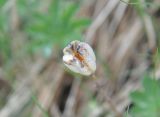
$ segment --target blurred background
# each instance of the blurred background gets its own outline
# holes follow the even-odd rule
[[[160,117],[160,80],[160,56],[159,49],[160,45],[159,41],[160,37],[160,0],[0,0],[0,117]],[[97,69],[95,74],[97,78],[86,77],[73,73],[65,67],[62,61],[63,49],[71,40],[79,40],[89,43],[93,48],[96,55]]]

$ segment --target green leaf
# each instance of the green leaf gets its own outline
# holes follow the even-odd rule
[[[49,12],[52,17],[54,17],[54,20],[57,22],[59,18],[61,7],[60,9],[60,4],[62,0],[52,0],[52,1],[49,7]]]
[[[91,21],[90,19],[82,18],[84,19],[74,20],[71,22],[71,25],[73,29],[77,29],[86,27],[90,25]]]
[[[132,93],[131,94],[131,98],[135,106],[131,109],[131,115],[134,117],[160,117],[160,97],[159,99],[160,95],[160,85],[158,81],[150,77],[146,76],[143,80],[143,90],[141,91],[136,91]]]
[[[62,0],[53,0],[51,4],[49,5],[49,9],[47,13],[36,12],[32,12],[30,18],[26,24],[25,31],[29,34],[27,35],[31,38],[30,43],[31,47],[29,48],[34,49],[35,47],[37,51],[38,46],[41,48],[47,46],[50,42],[50,44],[59,46],[59,48],[61,48],[68,43],[73,40],[79,40],[82,36],[82,32],[84,28],[90,24],[90,20],[84,18],[80,19],[74,17],[75,14],[78,8],[79,4],[75,4],[74,2],[69,2],[65,1],[69,4],[62,4]]]
[[[142,16],[145,14],[145,2],[144,4],[140,1],[142,0],[134,0],[130,3],[137,3],[135,4],[134,5],[139,15]]]
[[[64,9],[62,16],[62,20],[65,22],[69,22],[69,21],[72,17],[72,15],[73,17],[76,11],[77,11],[78,5],[74,4],[70,4],[66,9]]]
[[[5,4],[6,0],[0,0],[0,8]]]

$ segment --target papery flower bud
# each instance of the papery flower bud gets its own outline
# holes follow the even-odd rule
[[[75,40],[76,41],[72,41],[68,46],[64,48],[63,53],[64,53],[63,60],[64,64],[72,71],[83,75],[87,75],[87,76],[91,75],[95,72],[96,68],[96,58],[92,48],[87,43],[83,42],[82,42]]]

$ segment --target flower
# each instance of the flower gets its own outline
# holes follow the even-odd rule
[[[93,50],[90,45],[84,42],[82,42],[75,40],[76,41],[72,41],[69,45],[68,43],[68,46],[64,48],[63,53],[64,53],[63,57],[63,61],[66,66],[72,71],[80,74],[88,76],[93,74],[95,72],[96,68],[96,58],[94,53]]]

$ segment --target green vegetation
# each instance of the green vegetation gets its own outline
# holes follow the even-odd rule
[[[159,117],[160,115],[160,98],[159,100],[160,94],[160,83],[156,80],[148,76],[143,79],[143,87],[141,91],[136,91],[132,93],[131,94],[131,98],[133,102],[134,106],[131,110],[131,115],[134,117]]]

